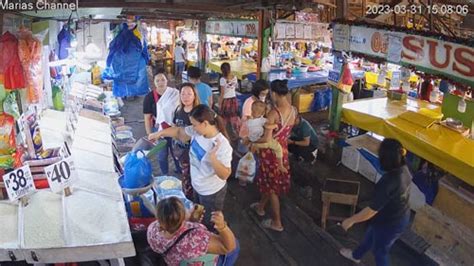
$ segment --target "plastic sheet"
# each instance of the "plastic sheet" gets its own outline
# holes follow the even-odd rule
[[[4,84],[5,88],[10,90],[17,89],[21,89],[25,87],[25,78],[20,59],[18,55],[18,40],[14,35],[7,31],[0,38],[0,74],[4,74]]]
[[[41,66],[42,50],[42,40],[38,39],[37,37],[33,36],[32,32],[24,28],[20,28],[18,35],[18,53],[24,73],[26,90],[27,94],[27,99],[29,103],[38,103],[41,99],[43,87],[43,75]]]
[[[173,196],[178,198],[182,201],[185,206],[187,210],[191,210],[193,207],[193,203],[188,199],[187,199],[182,190],[182,184],[180,180],[175,177],[171,176],[159,176],[154,179],[154,186],[157,196],[158,201],[169,197],[173,197]]]
[[[123,24],[121,30],[110,44],[109,47],[109,54],[106,61],[107,65],[102,75],[102,79],[114,80],[113,89],[113,96],[120,97],[144,95],[149,92],[149,88],[146,65],[149,60],[146,42],[142,45],[142,41],[134,35],[133,31],[129,30],[126,24]]]

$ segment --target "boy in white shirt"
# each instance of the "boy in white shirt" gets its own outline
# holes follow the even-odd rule
[[[279,169],[284,173],[288,172],[283,165],[283,151],[281,146],[277,140],[273,139],[268,142],[264,143],[255,143],[263,136],[265,129],[273,129],[277,128],[277,125],[264,125],[268,120],[264,117],[266,110],[267,105],[263,102],[258,100],[253,102],[251,109],[251,118],[246,121],[243,125],[243,129],[241,132],[241,136],[245,144],[252,142],[252,147],[257,149],[261,149],[265,148],[272,149],[276,156],[279,161]]]

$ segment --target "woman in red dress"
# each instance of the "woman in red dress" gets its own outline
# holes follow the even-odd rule
[[[262,225],[266,228],[280,232],[284,230],[281,221],[279,196],[288,193],[290,188],[290,173],[288,155],[287,140],[290,134],[295,121],[296,114],[296,110],[289,102],[287,98],[289,91],[287,85],[287,80],[274,80],[271,84],[272,97],[275,107],[267,114],[267,126],[277,125],[277,129],[266,129],[263,137],[258,142],[267,142],[273,138],[279,142],[283,150],[283,166],[288,171],[282,172],[279,168],[279,161],[274,153],[271,149],[260,149],[258,153],[260,164],[257,176],[257,185],[261,194],[261,198],[259,202],[251,204],[251,208],[260,216],[264,216],[267,203],[270,202],[272,213],[272,218],[263,221]]]

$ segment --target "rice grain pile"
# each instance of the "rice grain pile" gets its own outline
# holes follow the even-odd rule
[[[14,248],[19,246],[18,231],[18,206],[12,204],[0,202],[0,243],[0,247],[5,248]]]
[[[63,247],[65,244],[63,230],[62,201],[61,196],[46,190],[39,190],[30,197],[28,205],[23,208],[24,218],[24,240],[25,248],[44,248]]]
[[[126,216],[125,211],[121,212],[123,203],[119,200],[99,195],[85,191],[77,190],[70,196],[65,198],[66,216],[66,225],[68,237],[68,246],[80,246],[95,245],[128,241],[132,241],[127,229],[128,223]]]

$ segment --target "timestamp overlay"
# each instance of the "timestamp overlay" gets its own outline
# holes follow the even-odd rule
[[[435,4],[431,5],[411,4],[399,4],[392,6],[388,4],[375,4],[366,6],[366,15],[376,15],[391,14],[400,15],[411,14],[420,15],[424,14],[443,15],[457,15],[466,16],[469,12],[469,6],[466,4]]]

